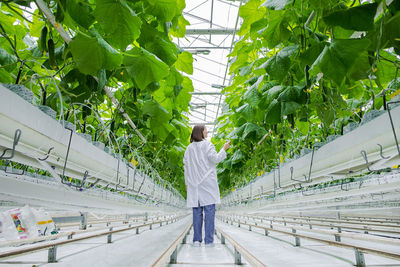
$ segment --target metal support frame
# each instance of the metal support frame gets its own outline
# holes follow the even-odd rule
[[[365,266],[365,261],[363,253],[361,252],[356,248],[354,248],[355,255],[356,259],[356,266],[359,267],[365,267],[366,265]]]
[[[38,160],[43,161],[47,160],[49,157],[51,152],[54,148],[55,147],[51,147],[45,155],[44,158],[38,158]]]
[[[68,144],[67,149],[65,160],[62,173],[61,179],[61,183],[70,187],[73,187],[81,191],[84,189],[85,189],[84,186],[85,181],[88,175],[88,171],[86,170],[84,174],[84,176],[82,180],[82,184],[78,186],[71,183],[65,182],[64,181],[65,172],[68,160],[72,139],[73,130],[68,128],[65,128],[65,129],[70,131],[70,135]]]
[[[313,146],[313,150],[312,151],[310,165],[309,169],[309,173],[308,177],[309,178],[305,177],[306,178],[306,182],[310,182],[312,181],[311,178],[312,169],[313,161],[314,157],[315,149],[321,147],[319,146]]]
[[[22,169],[22,172],[16,172],[12,171],[13,167],[12,169],[12,165],[11,167],[11,171],[7,171],[8,166],[11,162],[10,160],[6,160],[5,165],[5,167],[4,172],[9,174],[16,175],[24,175],[26,170],[28,167],[26,164],[25,168]]]
[[[221,244],[226,244],[225,238],[221,233]]]
[[[11,149],[10,148],[6,148],[0,156],[0,159],[12,159],[14,157],[15,153],[15,148],[17,145],[21,136],[22,132],[20,129],[17,129],[15,132],[14,136],[13,145]],[[5,154],[7,151],[11,151],[11,155],[9,156],[5,156]]]
[[[107,243],[112,243],[112,236],[111,232],[108,236],[107,234]],[[109,229],[110,233],[113,229],[113,227],[110,227]]]
[[[172,264],[176,264],[177,262],[177,248],[175,248],[175,249],[171,255],[170,258],[170,262],[168,263]]]
[[[234,247],[234,253],[235,263],[236,265],[240,265],[242,264],[241,260],[241,256],[240,252],[235,248],[237,247]]]
[[[57,262],[56,258],[57,252],[57,246],[52,246],[54,247],[50,247],[48,251],[48,263],[53,263]]]
[[[369,163],[367,154],[365,150],[361,150],[360,152],[362,156],[366,163],[366,167],[368,171],[373,172],[378,172],[388,170],[390,170],[390,168],[386,168],[375,170],[371,170],[370,167],[371,164]]]
[[[87,217],[88,213],[86,212],[81,212],[81,221],[80,228],[78,229],[82,230],[86,230],[87,228],[87,219],[88,215]]]
[[[297,236],[295,236],[295,246],[300,246],[300,238]],[[296,229],[292,228],[292,233],[296,233]]]
[[[341,242],[341,236],[338,234],[333,235],[335,236],[335,241],[337,242]]]
[[[234,34],[238,31],[234,29],[220,29],[210,28],[208,29],[187,29],[185,34],[186,36],[189,35],[229,35]]]

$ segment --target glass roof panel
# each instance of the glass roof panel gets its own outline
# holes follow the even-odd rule
[[[238,20],[238,11],[242,1],[212,0],[206,0],[202,1],[194,0],[186,0],[186,7],[184,10],[184,17],[192,24],[188,26],[185,38],[176,38],[174,41],[184,50],[193,53],[193,75],[188,76],[192,79],[195,91],[192,96],[191,107],[188,117],[191,125],[200,123],[206,124],[210,133],[213,132],[215,120],[220,114],[224,96],[219,93],[224,87],[229,85],[230,77],[228,73],[228,55],[232,48],[233,41],[239,40],[235,32],[235,26],[240,27],[240,20]]]

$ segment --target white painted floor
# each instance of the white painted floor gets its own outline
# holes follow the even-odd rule
[[[192,243],[193,241],[193,227],[187,237],[187,244],[183,244],[178,250],[177,259],[177,264],[170,264],[167,266],[184,267],[192,267],[211,266],[215,267],[232,266],[240,266],[235,264],[233,252],[233,248],[229,244],[225,245],[221,244],[220,239],[214,234],[214,247],[206,247],[203,242],[200,247],[194,247]],[[243,265],[247,265],[245,260],[243,258]],[[203,240],[204,238],[204,226],[203,228]]]

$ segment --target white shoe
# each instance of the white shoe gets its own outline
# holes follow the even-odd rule
[[[206,246],[204,247],[213,247],[216,245],[213,243],[209,243],[204,245]]]
[[[200,247],[201,245],[202,244],[198,241],[194,241],[193,243],[193,247]]]

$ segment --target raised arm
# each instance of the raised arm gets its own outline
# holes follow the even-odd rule
[[[208,142],[207,153],[208,159],[212,162],[216,164],[220,162],[224,159],[226,158],[226,152],[224,148],[223,148],[217,153],[215,148],[213,144],[210,142]]]

